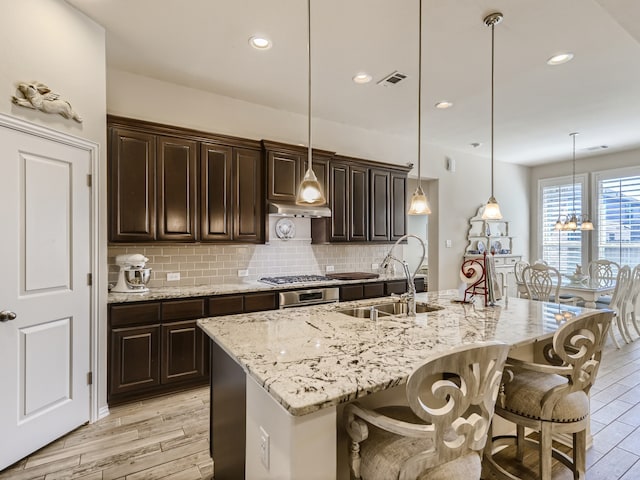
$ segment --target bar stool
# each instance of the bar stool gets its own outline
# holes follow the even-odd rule
[[[495,409],[497,415],[516,424],[516,435],[501,436],[490,438],[485,449],[484,466],[496,479],[518,480],[495,460],[495,454],[498,449],[507,445],[516,445],[516,459],[522,462],[525,445],[532,445],[539,450],[539,470],[537,478],[544,480],[551,480],[552,457],[558,460],[573,471],[575,479],[585,479],[586,433],[589,420],[589,390],[594,383],[600,363],[602,347],[612,320],[613,311],[602,311],[587,314],[567,321],[555,333],[550,347],[544,350],[546,363],[533,363],[509,358],[504,370],[502,390]],[[571,433],[573,437],[572,458],[552,447],[552,433]],[[524,436],[525,427],[540,432],[540,442]]]
[[[481,472],[481,458],[500,385],[504,363],[509,349],[508,345],[496,342],[461,346],[429,360],[410,375],[406,387],[408,406],[391,406],[370,410],[357,403],[348,404],[344,410],[346,430],[350,437],[351,478],[368,480],[413,479],[430,480],[479,479]]]

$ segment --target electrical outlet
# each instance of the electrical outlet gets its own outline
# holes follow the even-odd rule
[[[334,270],[334,266],[332,265],[327,265],[326,268],[326,272],[333,272]]]
[[[248,275],[248,270],[246,269],[241,269],[243,270],[238,270],[238,277],[247,277]]]
[[[266,469],[269,470],[270,456],[270,439],[269,434],[265,431],[263,427],[260,427],[260,458],[261,462]]]
[[[379,268],[379,264],[377,263],[372,263],[371,266],[372,271],[377,271]]]
[[[176,281],[180,280],[181,276],[180,272],[168,272],[166,275],[166,280],[169,281]]]
[[[445,247],[448,248],[452,248],[452,240],[445,240]]]

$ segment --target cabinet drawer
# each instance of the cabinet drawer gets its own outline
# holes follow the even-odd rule
[[[278,308],[277,301],[277,297],[275,292],[271,292],[267,293],[261,293],[249,294],[245,295],[244,300],[244,312],[253,312],[267,310],[272,310]]]
[[[209,312],[209,316],[216,316],[236,314],[242,313],[244,304],[242,295],[231,295],[227,296],[209,298],[208,302]]]
[[[416,278],[414,279],[414,283],[416,290],[417,294],[418,293],[426,291],[425,288],[425,283],[426,285],[425,279],[421,277],[422,278]]]
[[[386,292],[386,295],[395,294],[401,294],[407,292],[406,281],[402,280],[397,280],[399,281],[394,281],[386,282],[385,288]]]
[[[129,304],[123,305],[114,305],[110,307],[110,321],[112,327],[124,326],[138,324],[158,323],[160,319],[160,302],[154,302],[152,303]]]
[[[360,285],[344,285],[340,287],[340,300],[343,301],[358,300],[364,298],[363,285],[359,284]]]
[[[512,266],[516,264],[520,259],[520,257],[509,257],[504,259],[505,263],[505,265],[509,265]]]
[[[505,265],[505,258],[495,257],[494,258],[494,262],[496,266],[501,266]]]
[[[205,299],[190,299],[187,300],[164,301],[162,304],[162,321],[175,320],[187,320],[205,317]]]
[[[380,297],[384,296],[384,283],[380,282],[381,283],[367,283],[363,285],[363,298],[371,298]]]

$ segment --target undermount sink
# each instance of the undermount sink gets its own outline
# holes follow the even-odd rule
[[[371,306],[366,306],[354,308],[339,309],[337,312],[354,317],[361,318],[371,318],[372,310],[375,310],[378,316],[399,315],[408,313],[408,304],[404,302],[385,302],[387,303],[378,304]],[[425,313],[441,310],[445,307],[424,303],[416,303],[416,313]]]

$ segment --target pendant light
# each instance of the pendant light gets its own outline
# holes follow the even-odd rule
[[[500,23],[503,19],[503,14],[499,12],[495,12],[484,18],[484,24],[491,27],[491,115],[491,195],[485,207],[482,217],[484,219],[490,219],[497,220],[502,219],[502,216],[499,205],[494,195],[494,29],[496,24]]]
[[[577,230],[579,225],[581,231],[589,231],[594,229],[593,223],[591,222],[586,214],[579,215],[576,213],[575,202],[576,198],[575,191],[576,184],[575,163],[576,156],[575,137],[580,133],[574,132],[569,134],[572,138],[572,142],[573,146],[572,151],[572,188],[573,192],[572,201],[572,213],[565,215],[559,215],[554,227],[555,230],[562,231],[573,231]]]
[[[322,188],[312,168],[312,134],[311,121],[312,117],[311,102],[311,6],[311,0],[307,0],[307,9],[308,43],[307,47],[308,53],[308,168],[300,184],[296,198],[296,204],[308,206],[318,206],[326,204],[326,199]]]
[[[421,96],[422,56],[421,52],[422,46],[422,0],[419,0],[419,37],[418,60],[418,145],[417,152],[418,174],[418,185],[415,191],[412,195],[409,208],[407,212],[408,215],[426,215],[431,214],[431,212],[428,200],[421,187]]]

